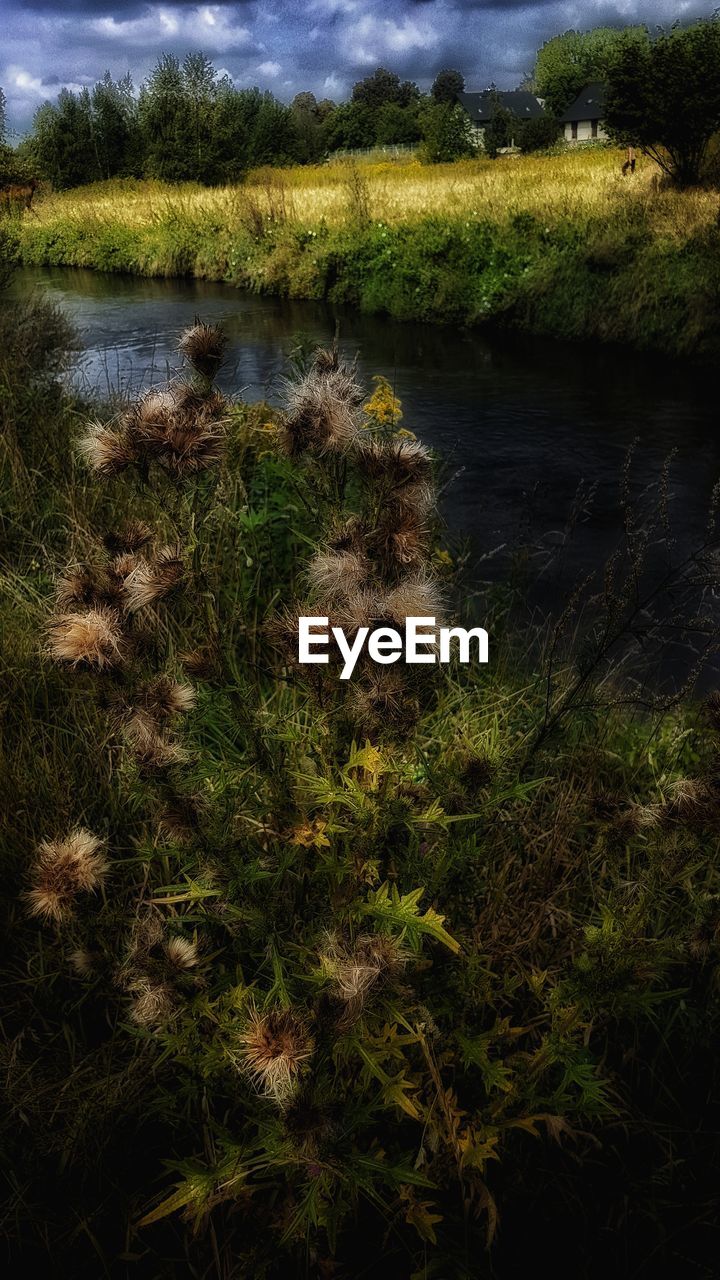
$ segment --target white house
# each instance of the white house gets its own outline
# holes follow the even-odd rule
[[[575,100],[559,118],[564,130],[564,137],[567,142],[573,144],[606,138],[607,136],[602,124],[604,112],[605,85],[600,82],[592,82],[585,86]]]
[[[476,145],[483,145],[485,129],[490,122],[498,105],[510,112],[515,119],[520,120],[542,117],[544,113],[542,101],[526,90],[502,91],[491,89],[482,92],[464,93],[459,95],[459,100],[469,119],[472,138]],[[515,145],[511,138],[510,149]]]

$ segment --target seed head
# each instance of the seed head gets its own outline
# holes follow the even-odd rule
[[[129,574],[124,583],[124,596],[127,610],[132,612],[154,603],[179,585],[183,577],[184,567],[179,548],[175,545],[161,548],[151,561],[140,560],[134,570]]]
[[[196,692],[189,683],[176,681],[166,676],[160,676],[143,690],[141,696],[141,705],[151,717],[160,720],[176,714],[182,714],[190,711],[196,706]]]
[[[332,624],[342,626],[351,638],[359,628],[366,626],[371,627],[383,617],[376,593],[368,589],[357,589],[350,593],[337,605],[334,615],[331,620]]]
[[[396,626],[402,626],[408,617],[432,617],[439,619],[443,606],[442,594],[436,582],[430,576],[420,573],[406,577],[386,595],[383,604],[383,615],[392,621]]]
[[[207,646],[184,652],[179,655],[179,661],[188,675],[192,675],[199,679],[206,679],[212,676],[216,669],[216,657],[211,647]]]
[[[329,600],[350,595],[366,581],[369,571],[369,564],[366,557],[352,550],[340,551],[327,550],[317,552],[308,565],[307,576],[309,584],[314,594]]]
[[[133,1021],[142,1026],[155,1026],[167,1022],[175,1012],[176,1000],[172,986],[168,982],[154,981],[149,978],[139,978],[132,984],[134,996],[130,1010]]]
[[[400,672],[386,668],[370,668],[363,673],[362,679],[354,684],[349,694],[347,706],[351,717],[366,733],[377,734],[387,730],[409,730],[416,724],[420,710],[418,700],[408,688]]]
[[[153,536],[151,528],[144,522],[140,520],[132,520],[117,530],[109,530],[104,537],[104,545],[111,556],[115,557],[127,554],[134,555],[151,541]]]
[[[222,363],[227,339],[220,326],[215,326],[196,321],[194,325],[186,329],[181,336],[178,346],[180,351],[201,374],[210,379],[215,377]]]
[[[136,709],[126,721],[124,727],[124,734],[128,744],[139,764],[144,768],[150,770],[161,770],[183,762],[187,759],[187,754],[180,744],[166,739],[158,731],[155,720],[144,710]]]
[[[109,865],[101,851],[103,843],[85,828],[78,828],[63,840],[43,842],[38,848],[37,859],[32,872],[33,888],[25,895],[31,915],[40,915],[43,919],[60,921],[71,914],[77,894],[94,890],[102,883]]]
[[[75,666],[84,665],[102,671],[120,665],[124,659],[126,644],[121,630],[119,614],[115,609],[102,606],[79,612],[68,612],[59,614],[52,619],[49,628],[49,653],[57,661]]]
[[[192,839],[198,831],[203,806],[201,801],[192,796],[176,795],[163,811],[160,817],[160,826],[172,841],[187,841]]]
[[[99,591],[102,585],[102,576],[95,570],[87,566],[82,566],[76,569],[68,571],[58,579],[56,586],[56,602],[59,608],[65,610],[73,606],[80,605],[89,606],[97,602]]]
[[[350,946],[343,946],[334,935],[329,935],[321,959],[322,968],[331,977],[336,996],[346,1005],[340,1024],[346,1026],[353,1023],[361,1014],[371,990],[401,972],[407,958],[392,937],[381,935],[362,935]]]
[[[239,1061],[260,1090],[272,1098],[279,1106],[285,1106],[292,1098],[302,1066],[311,1056],[313,1049],[312,1040],[304,1023],[290,1010],[261,1014],[254,1010],[240,1039]]]
[[[148,460],[157,462],[164,470],[180,479],[213,466],[219,461],[223,453],[227,415],[227,404],[223,396],[216,390],[205,396],[186,383],[175,387],[151,391],[139,402],[133,413],[131,432],[139,450]]]
[[[130,435],[121,427],[113,429],[101,423],[93,422],[88,427],[85,434],[79,441],[79,450],[92,470],[101,475],[110,476],[118,473],[137,461],[137,453]]]
[[[360,406],[364,397],[353,371],[341,366],[328,369],[322,363],[320,368],[316,364],[302,380],[296,383],[286,383],[286,416],[284,424],[285,442],[288,454],[295,456],[305,451],[320,455],[330,452],[345,452],[355,443],[361,430]]]
[[[95,956],[89,951],[85,949],[75,949],[68,957],[70,965],[76,975],[81,978],[88,978],[92,976],[95,968]]]
[[[372,547],[389,572],[401,570],[406,573],[409,569],[419,569],[426,561],[429,548],[429,532],[423,514],[411,509],[398,509],[393,503],[383,508],[375,531],[371,540]]]
[[[175,936],[168,941],[166,948],[167,957],[174,968],[181,970],[191,969],[199,963],[198,949],[195,943],[183,937]]]

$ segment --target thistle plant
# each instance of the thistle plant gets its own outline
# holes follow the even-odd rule
[[[66,674],[68,698],[95,694],[105,729],[87,755],[108,757],[124,818],[94,825],[79,811],[60,830],[40,831],[24,888],[28,920],[70,991],[68,1005],[99,1010],[111,1078],[135,1083],[115,1105],[153,1118],[161,1137],[136,1175],[133,1227],[142,1248],[171,1251],[181,1238],[188,1258],[243,1277],[328,1274],[339,1264],[371,1266],[386,1249],[397,1274],[434,1266],[437,1275],[470,1275],[498,1220],[496,1167],[534,1195],[541,1138],[588,1144],[587,1131],[618,1116],[630,1018],[635,1036],[649,1044],[659,1001],[678,989],[678,965],[711,954],[716,938],[715,881],[697,874],[686,839],[704,839],[716,799],[709,775],[673,786],[694,774],[668,726],[655,729],[667,774],[645,759],[638,726],[629,751],[613,707],[604,730],[633,756],[634,792],[612,751],[589,769],[582,732],[566,737],[562,759],[534,767],[526,746],[544,720],[543,693],[506,672],[377,666],[364,656],[347,682],[333,665],[306,669],[297,662],[297,617],[322,613],[350,635],[361,626],[400,626],[411,616],[451,617],[453,584],[439,572],[432,456],[401,424],[401,409],[388,384],[378,383],[370,398],[337,349],[320,352],[286,384],[283,411],[230,404],[213,386],[225,345],[217,330],[198,324],[181,339],[192,373],[88,430],[82,450],[96,480],[124,511],[58,579],[45,647],[48,664]],[[82,1090],[106,1108],[108,1071]],[[266,636],[275,643],[275,665],[263,653]]]

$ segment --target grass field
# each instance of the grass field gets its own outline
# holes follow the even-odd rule
[[[658,190],[657,168],[647,159],[632,179],[621,176],[622,153],[612,149],[580,149],[549,156],[508,156],[495,161],[483,158],[435,166],[387,161],[356,165],[346,161],[323,165],[253,171],[242,186],[206,189],[189,183],[173,187],[157,182],[111,182],[47,196],[35,207],[40,226],[67,219],[87,227],[120,224],[132,228],[149,227],[170,219],[205,220],[215,225],[236,229],[258,214],[268,221],[278,221],[307,229],[322,225],[341,226],[356,217],[358,188],[370,219],[397,226],[431,217],[485,219],[500,223],[525,213],[549,223],[601,218],[634,224],[640,210],[655,234],[683,241],[714,224],[718,209],[717,192]]]
[[[720,342],[720,234],[717,191],[663,189],[653,163],[644,159],[633,178],[621,177],[621,152],[600,148],[532,157],[481,159],[431,167],[415,163],[336,164],[252,172],[243,186],[215,189],[131,181],[102,184],[44,197],[22,223],[22,252],[27,263],[78,266],[156,276],[192,275],[297,298],[320,298],[402,318],[477,324],[492,321],[572,339],[596,338],[705,359],[716,355]]]

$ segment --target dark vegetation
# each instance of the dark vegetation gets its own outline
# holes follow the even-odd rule
[[[39,297],[0,313],[2,719],[0,753],[4,911],[2,1170],[9,1273],[85,1277],[414,1277],[511,1277],[541,1268],[559,1275],[716,1275],[719,826],[717,701],[637,699],[620,677],[628,645],[652,658],[671,632],[696,636],[700,660],[716,648],[717,511],[702,545],[679,561],[667,519],[669,474],[637,511],[622,496],[623,529],[615,556],[583,585],[546,635],[530,631],[519,585],[482,602],[493,661],[420,680],[394,668],[366,669],[344,690],[330,669],[309,680],[291,662],[288,627],[298,609],[325,608],[348,626],[429,607],[452,616],[461,585],[433,511],[432,459],[401,427],[400,406],[382,381],[369,401],[334,353],[296,354],[285,414],[225,401],[212,389],[223,341],[201,325],[183,338],[187,375],[133,405],[85,406],[57,384],[74,344],[65,320]]]

